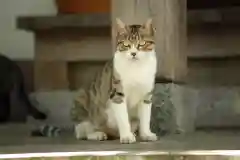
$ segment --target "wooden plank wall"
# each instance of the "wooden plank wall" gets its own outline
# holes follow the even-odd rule
[[[137,1],[139,3],[134,3],[135,1],[117,1],[113,0],[112,7],[113,11],[112,18],[119,17],[128,23],[143,23],[149,17],[153,17],[157,30],[157,43],[159,44],[157,50],[160,62],[159,71],[166,77],[177,79],[182,79],[187,71],[186,68],[186,57],[220,57],[240,55],[240,42],[239,17],[240,10],[236,8],[226,9],[222,8],[218,10],[192,10],[187,13],[179,5],[185,6],[186,2],[182,1],[178,3],[175,1],[154,1],[150,0],[146,1],[142,0]],[[52,90],[74,88],[80,85],[84,81],[78,79],[85,79],[82,75],[87,75],[86,71],[78,67],[87,67],[88,71],[97,66],[91,66],[86,64],[82,65],[76,63],[88,62],[103,61],[110,58],[112,54],[112,45],[111,30],[109,26],[87,27],[77,27],[78,18],[70,16],[58,16],[54,17],[30,18],[33,26],[39,28],[35,31],[36,35],[36,57],[35,61],[46,61],[46,65],[42,65],[35,63],[34,75],[35,83],[34,82],[35,90]],[[209,69],[205,70],[208,66],[201,66],[205,69],[200,69],[201,67],[197,64],[198,71],[206,70],[202,75],[192,74],[194,69],[190,69],[188,80],[195,80],[199,83],[204,83],[210,80]],[[218,78],[222,69],[213,69]],[[186,15],[188,18],[188,28],[182,24],[186,24]],[[188,44],[183,45],[186,41],[186,28],[187,32]],[[235,80],[233,84],[238,84],[238,78],[234,78]],[[225,81],[232,82],[234,81],[224,77]],[[105,20],[103,24],[108,24],[110,20]],[[55,28],[48,28],[49,26],[59,26]],[[98,16],[102,20],[104,16]],[[77,85],[71,85],[72,81]],[[226,67],[225,71],[231,68]],[[121,7],[126,9],[122,11]],[[163,18],[168,16],[167,20]],[[79,80],[73,80],[74,77]],[[189,63],[189,67],[193,66]],[[232,72],[228,72],[232,76]],[[59,80],[60,76],[62,80]]]

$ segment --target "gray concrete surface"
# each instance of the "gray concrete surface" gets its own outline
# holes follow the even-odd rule
[[[138,142],[134,144],[120,144],[118,140],[110,141],[99,142],[91,141],[81,141],[74,138],[73,134],[69,133],[63,135],[55,138],[51,138],[31,137],[30,134],[31,127],[26,125],[14,124],[10,124],[6,125],[0,125],[0,153],[17,153],[40,152],[50,152],[89,151],[115,151],[138,152],[144,152],[149,151],[166,152],[192,151],[197,150],[207,151],[218,150],[240,150],[240,131],[227,131],[222,132],[218,131],[211,131],[205,132],[201,131],[189,134],[176,135],[172,135],[164,137],[161,137],[159,141],[155,142]]]

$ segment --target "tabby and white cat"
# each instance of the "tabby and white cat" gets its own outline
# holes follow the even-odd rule
[[[116,50],[112,61],[108,62],[100,73],[98,73],[96,78],[89,88],[80,90],[78,94],[71,112],[71,117],[76,124],[75,127],[75,134],[77,139],[100,140],[106,140],[109,136],[113,136],[119,138],[121,143],[132,143],[136,141],[134,132],[138,129],[139,137],[144,141],[156,141],[158,136],[150,131],[150,124],[152,100],[152,95],[154,87],[156,70],[157,68],[157,60],[155,51],[154,34],[155,31],[152,24],[152,20],[150,18],[144,25],[125,25],[120,19],[116,19]]]

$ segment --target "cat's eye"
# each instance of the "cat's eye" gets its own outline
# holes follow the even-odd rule
[[[118,42],[119,50],[122,51],[127,51],[130,47],[131,49],[131,46],[129,42],[125,41],[120,41],[122,42]]]
[[[146,41],[141,41],[140,40],[139,45],[142,46],[146,45]]]
[[[140,50],[148,51],[152,50],[154,42],[152,41],[148,41],[144,40],[146,41],[139,42],[138,47]]]
[[[124,47],[130,47],[130,43],[129,43],[126,41],[123,42]]]

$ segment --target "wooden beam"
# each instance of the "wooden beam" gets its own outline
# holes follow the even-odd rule
[[[187,71],[187,54],[186,50],[187,46],[187,35],[186,33],[187,29],[186,14],[187,10],[186,5],[186,0],[162,0],[160,1],[153,1],[151,6],[152,10],[152,15],[154,16],[154,20],[157,32],[156,33],[156,41],[157,47],[156,49],[159,63],[158,68],[158,76],[162,76],[168,78],[180,81],[184,79],[186,75]]]
[[[77,30],[83,34],[84,34],[86,30],[91,30],[91,32],[86,32],[87,35],[98,35],[103,32],[95,32],[94,29],[99,31],[101,29],[111,26],[111,13],[92,14],[88,14],[66,14],[42,16],[23,16],[17,17],[16,23],[18,29],[21,29],[31,31],[38,32],[42,30],[50,30],[53,32],[58,32],[59,29],[64,30],[68,29],[71,30]],[[240,15],[240,7],[231,7],[229,8],[221,8],[190,10],[188,10],[187,15],[187,21],[189,25],[201,25],[205,23],[214,22],[221,22],[221,24],[239,24],[240,20],[239,13]]]
[[[126,24],[141,24],[145,22],[150,16],[150,13],[148,8],[149,6],[149,0],[120,0],[122,1],[116,0],[112,0],[112,9],[111,13],[112,25],[113,33],[115,33],[115,27],[114,27],[116,24],[116,18],[120,18]],[[115,37],[112,37],[112,45],[114,49],[115,47]],[[113,34],[112,34],[113,36],[115,35]]]
[[[212,1],[206,0],[188,0],[187,7],[189,9],[201,9],[216,8],[231,7],[236,6],[240,6],[240,1],[238,0],[211,0]]]
[[[112,21],[114,24],[116,17],[117,17],[123,20],[127,24],[141,24],[145,22],[149,17],[153,18],[155,26],[157,31],[156,36],[157,52],[159,64],[158,67],[158,77],[164,77],[169,79],[178,80],[178,81],[184,78],[187,72],[186,45],[187,45],[186,40],[187,39],[186,30],[187,26],[186,15],[187,10],[186,5],[186,0],[163,0],[159,1],[147,0],[137,0],[139,1],[131,0],[112,0]],[[112,38],[113,46],[115,49],[115,38]],[[113,29],[114,32],[114,26]]]
[[[174,81],[184,81],[185,76],[187,72],[187,64],[186,41],[187,37],[186,32],[187,25],[186,20],[186,12],[187,10],[186,5],[186,0],[112,0],[112,17],[113,27],[112,42],[113,50],[115,47],[115,24],[116,18],[120,18],[124,23],[129,24],[143,24],[148,18],[152,18],[153,20],[154,27],[156,27],[156,49],[158,61],[158,68],[157,79],[161,77],[167,79]],[[192,115],[192,112],[188,110],[192,107],[189,105],[184,103],[185,97],[187,97],[186,90],[179,85],[170,85],[169,95],[173,99],[171,104],[175,109],[172,114],[177,118],[172,120],[176,123],[176,129],[186,132],[190,132],[194,131],[194,123],[188,123],[190,122],[194,122],[194,117],[189,119],[188,115]],[[153,118],[157,123],[158,119]],[[165,106],[168,108],[169,106]]]
[[[163,0],[159,1],[155,0],[117,0],[112,0],[112,22],[114,23],[117,16],[121,19],[127,24],[141,24],[145,22],[149,17],[153,18],[154,24],[157,30],[156,35],[156,49],[159,63],[158,66],[158,77],[164,77],[169,79],[178,80],[182,80],[185,76],[187,72],[187,66],[186,41],[187,37],[186,32],[187,27],[186,16],[187,9],[186,6],[186,0]],[[114,44],[115,38],[112,38],[113,46],[115,48]]]
[[[112,57],[111,46],[111,42],[110,27],[105,27],[101,28],[74,28],[56,28],[53,30],[40,30],[35,32],[36,44],[35,42],[36,49],[36,53],[35,57],[39,60],[54,61],[66,61],[70,62],[87,61],[98,61],[107,60]],[[239,29],[240,25],[234,25],[218,23],[211,23],[207,24],[195,25],[188,26],[188,40],[187,57],[222,57],[235,56],[240,55],[240,47],[238,42],[240,41],[240,31]]]
[[[187,14],[187,5],[186,0],[148,0],[148,5],[146,14],[153,18],[154,25],[156,28],[156,37],[155,35],[157,58],[158,56],[158,70],[157,77],[164,77],[167,79],[171,79],[174,81],[185,81],[187,72]],[[172,104],[175,109],[172,114],[174,114],[174,120],[177,126],[177,130],[181,130],[183,132],[193,132],[195,129],[194,123],[195,119],[194,115],[195,111],[192,107],[192,105],[186,103],[186,97],[188,97],[188,90],[185,86],[177,85],[170,85],[170,89],[168,93],[172,100]],[[188,115],[192,115],[191,117]]]
[[[159,1],[147,0],[137,0],[139,1],[131,0],[122,0],[120,1],[116,0],[112,0],[112,22],[114,23],[117,16],[121,19],[127,24],[140,24],[144,22],[147,18],[152,17],[154,21],[157,31],[156,37],[157,47],[157,53],[159,62],[158,69],[158,76],[178,80],[185,76],[186,72],[187,65],[186,54],[186,18],[186,0],[163,0]],[[115,43],[115,38],[112,38],[113,48]]]

